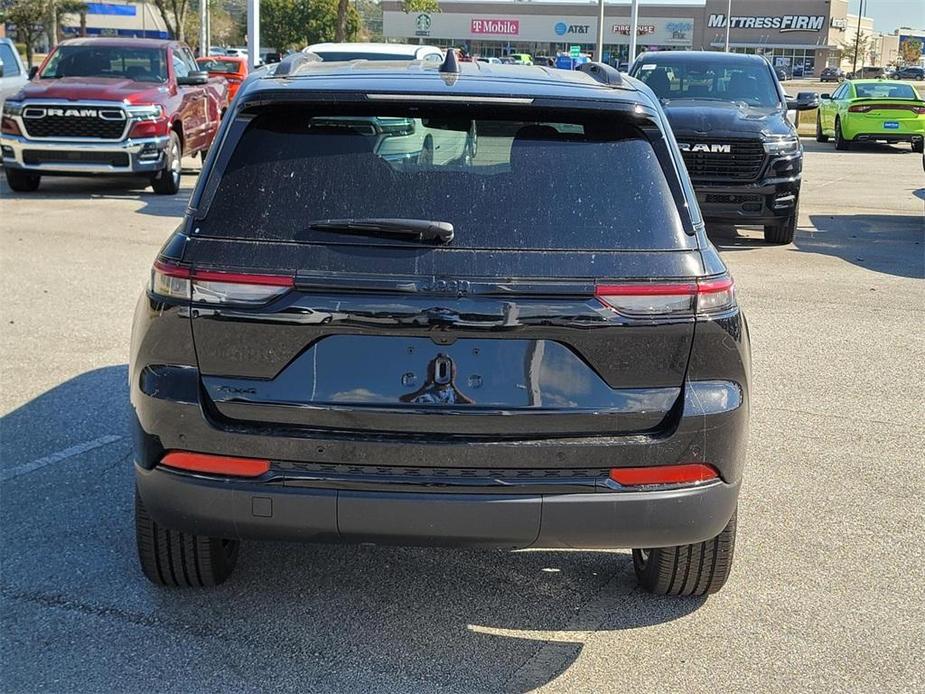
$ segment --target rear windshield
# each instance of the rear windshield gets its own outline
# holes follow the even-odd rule
[[[780,105],[780,98],[768,67],[759,63],[753,64],[725,64],[721,62],[697,62],[686,63],[668,58],[645,59],[632,74],[647,84],[660,99],[692,99],[734,101],[742,101],[752,106],[765,107],[775,107]]]
[[[572,120],[474,118],[389,112],[381,115],[324,115],[290,110],[258,116],[243,133],[200,225],[200,235],[266,240],[332,242],[332,233],[308,229],[313,222],[336,219],[403,218],[450,222],[456,231],[452,247],[550,249],[671,249],[692,247],[692,239],[685,233],[674,196],[655,150],[640,130],[618,118],[598,115]],[[396,243],[381,239],[361,238],[362,243]]]
[[[166,82],[167,73],[164,50],[160,48],[132,48],[116,46],[104,46],[92,45],[65,45],[59,46],[40,76],[45,79],[69,77],[88,77],[128,79],[139,82]]]
[[[886,98],[897,99],[918,99],[918,95],[911,85],[884,82],[879,83],[861,84],[855,84],[855,89],[858,98],[871,98],[882,99]]]
[[[206,71],[218,73],[226,73],[233,74],[238,73],[242,63],[232,60],[223,60],[220,58],[202,58],[197,61],[201,69]]]

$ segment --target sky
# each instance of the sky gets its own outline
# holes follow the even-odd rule
[[[865,15],[873,18],[875,30],[884,33],[891,33],[900,26],[910,26],[914,28],[925,28],[925,0],[865,0]],[[857,14],[860,4],[860,0],[849,0],[849,13]]]

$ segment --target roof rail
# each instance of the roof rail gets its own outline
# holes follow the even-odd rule
[[[587,74],[600,83],[612,87],[621,87],[624,83],[623,78],[620,72],[611,66],[600,62],[587,62],[577,66],[576,70]]]
[[[296,71],[298,67],[309,62],[321,62],[322,60],[317,54],[305,50],[297,52],[285,57],[279,64],[274,72],[274,76],[282,76],[289,75]]]

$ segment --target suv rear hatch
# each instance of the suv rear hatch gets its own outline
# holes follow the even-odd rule
[[[693,307],[703,263],[678,202],[683,199],[665,144],[618,113],[494,109],[490,115],[471,105],[425,109],[396,105],[269,107],[251,118],[231,153],[223,151],[204,191],[180,268],[163,267],[166,274],[187,272],[193,283],[193,334],[208,410],[225,424],[354,432],[380,435],[538,438],[656,432],[668,425],[680,399],[695,326]],[[398,137],[417,139],[420,155],[388,160],[381,156],[383,132],[361,121],[406,118]],[[452,241],[412,233],[426,221],[453,227]],[[436,156],[441,150],[460,153],[454,158]]]

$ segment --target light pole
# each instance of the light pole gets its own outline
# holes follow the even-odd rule
[[[258,63],[260,52],[260,19],[259,15],[260,5],[260,0],[247,0],[247,29],[248,57],[249,67],[252,69],[256,67]]]
[[[201,57],[205,57],[209,55],[208,44],[207,18],[208,12],[208,0],[199,0],[200,6],[200,10],[199,17],[200,21],[199,42],[200,46],[199,55]]]
[[[730,50],[730,31],[732,15],[731,16],[732,8],[732,0],[728,0],[726,20],[725,47],[725,51],[727,54]]]
[[[864,12],[865,0],[860,0],[857,26],[852,73],[856,73],[857,67],[861,29],[861,23]],[[863,66],[863,60],[862,62],[862,68]]]
[[[598,0],[598,20],[597,43],[597,62],[603,62],[604,36],[604,23],[605,11],[604,0]]]
[[[639,0],[632,0],[630,35],[630,43],[628,59],[628,64],[632,64],[636,56],[638,32],[638,4]]]

